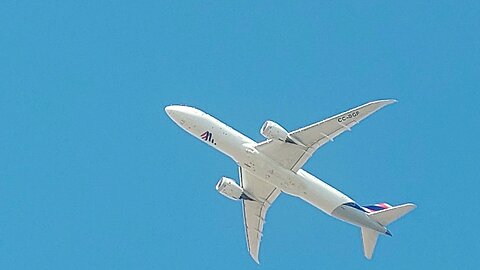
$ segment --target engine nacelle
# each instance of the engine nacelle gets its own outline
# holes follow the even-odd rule
[[[222,177],[219,181],[216,186],[216,190],[221,194],[230,199],[235,200],[244,199],[245,195],[244,194],[244,190],[232,179],[226,177]]]
[[[288,132],[282,127],[276,123],[272,121],[266,121],[263,125],[260,131],[260,132],[265,138],[269,139],[273,139],[283,141],[287,141],[288,137]]]

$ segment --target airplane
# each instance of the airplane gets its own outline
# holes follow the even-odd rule
[[[372,258],[379,234],[393,236],[386,226],[416,208],[415,204],[409,203],[395,206],[385,203],[361,206],[346,195],[302,169],[304,165],[317,149],[344,132],[349,130],[359,122],[383,107],[396,102],[394,99],[373,101],[318,122],[288,133],[282,126],[268,119],[262,126],[260,132],[267,140],[258,143],[206,113],[196,108],[180,105],[172,105],[165,107],[165,111],[172,120],[186,131],[231,158],[237,163],[239,171],[239,184],[229,177],[222,177],[216,185],[216,190],[229,199],[241,201],[248,251],[255,262],[259,265],[259,249],[267,211],[279,195],[283,193],[297,197],[309,203],[331,216],[356,226],[360,227],[363,241],[364,255],[368,260]]]

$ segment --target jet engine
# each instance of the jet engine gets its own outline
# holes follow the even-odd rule
[[[289,139],[288,133],[285,129],[278,124],[272,121],[266,121],[263,125],[260,131],[260,132],[265,138],[270,139],[274,139],[282,141],[287,141],[288,137]]]
[[[222,177],[219,181],[216,186],[216,190],[221,194],[228,198],[233,200],[248,199],[248,198],[249,197],[244,194],[244,190],[232,179],[226,177]]]

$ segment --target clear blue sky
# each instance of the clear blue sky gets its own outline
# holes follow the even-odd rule
[[[437,269],[478,268],[480,214],[478,209],[480,106],[480,5],[478,1],[369,1],[355,2],[243,1],[184,1],[4,1],[0,5],[0,269],[403,269],[416,268]],[[260,254],[262,265],[256,266],[246,249],[240,203],[225,199],[213,187],[222,175],[238,179],[235,163],[182,131],[163,112],[168,104],[187,104],[201,108],[258,141],[263,140],[258,131],[264,121],[271,118],[291,131],[368,101],[383,98],[394,98],[399,100],[319,150],[306,165],[306,169],[363,204],[387,201],[392,204],[414,201],[420,208],[391,226],[392,238],[381,237],[373,261],[364,260],[359,229],[331,218],[299,199],[281,195],[269,212]]]

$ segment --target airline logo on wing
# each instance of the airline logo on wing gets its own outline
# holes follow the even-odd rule
[[[202,139],[211,143],[215,145],[216,145],[216,144],[212,136],[212,133],[208,131],[206,131],[200,135]]]

